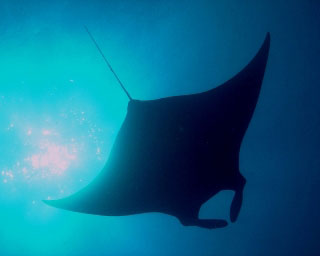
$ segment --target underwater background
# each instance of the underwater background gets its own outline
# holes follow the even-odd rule
[[[238,1],[234,0],[120,1],[37,1],[9,0],[0,2],[0,113],[0,255],[265,255],[319,255],[320,215],[319,185],[320,147],[320,86],[319,82],[320,32],[320,1],[299,1]],[[240,155],[240,171],[247,180],[242,208],[238,220],[226,228],[210,230],[194,227],[185,227],[174,217],[158,213],[152,213],[121,217],[105,217],[75,213],[46,206],[41,200],[65,197],[88,185],[104,166],[116,135],[126,114],[128,100],[87,34],[83,25],[88,27],[133,98],[143,100],[201,92],[216,87],[232,77],[248,63],[259,49],[267,32],[271,33],[270,55],[258,104],[242,145]],[[229,219],[229,208],[234,192],[224,190],[201,208],[200,217]]]

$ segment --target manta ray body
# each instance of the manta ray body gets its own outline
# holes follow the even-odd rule
[[[242,204],[243,192],[246,180],[239,171],[239,154],[242,141],[251,119],[258,99],[268,57],[271,35],[267,34],[265,41],[256,55],[246,67],[231,79],[220,86],[205,92],[188,95],[170,97],[154,100],[143,101],[131,99],[128,104],[127,114],[114,143],[108,160],[104,168],[91,184],[78,192],[64,199],[44,201],[49,205],[67,210],[83,213],[110,216],[119,216],[150,212],[159,212],[175,216],[183,225],[210,228],[217,228],[226,226],[228,221],[213,219],[199,219],[198,215],[202,205],[221,190],[233,190],[235,194],[231,204],[230,215],[231,222],[236,221]]]

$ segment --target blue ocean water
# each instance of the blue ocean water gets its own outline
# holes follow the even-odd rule
[[[149,1],[145,0],[133,1],[33,1],[0,1],[0,142],[1,146],[0,169],[0,255],[262,255],[318,255],[320,230],[319,167],[320,161],[319,136],[320,118],[319,84],[320,30],[320,5],[318,1],[213,1],[205,0]],[[184,227],[173,217],[156,213],[119,217],[105,217],[73,213],[48,207],[40,200],[67,196],[88,185],[104,166],[116,135],[125,116],[128,100],[86,33],[83,24],[88,27],[133,98],[144,100],[205,91],[225,82],[243,68],[257,52],[267,32],[271,32],[271,46],[269,60],[257,108],[242,145],[240,155],[240,170],[247,180],[243,205],[237,222],[223,229],[209,230],[196,227]],[[225,190],[203,206],[199,215],[204,218],[228,218],[233,192]]]

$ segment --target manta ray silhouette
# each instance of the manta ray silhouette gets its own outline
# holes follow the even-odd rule
[[[177,217],[184,226],[198,226],[206,228],[217,228],[226,226],[228,221],[213,219],[199,219],[198,214],[202,205],[221,190],[234,190],[235,194],[231,204],[230,215],[231,222],[236,221],[242,204],[243,192],[246,181],[239,171],[239,154],[241,143],[253,114],[258,98],[267,62],[270,43],[270,37],[269,32],[262,46],[251,62],[240,72],[230,80],[220,86],[205,92],[189,95],[177,96],[153,100],[142,101],[133,99],[129,101],[127,114],[113,146],[108,160],[104,168],[94,181],[82,190],[66,198],[58,200],[45,200],[46,204],[59,208],[82,213],[110,216],[117,216],[151,212],[160,212]]]

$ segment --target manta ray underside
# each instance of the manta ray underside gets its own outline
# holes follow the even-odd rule
[[[189,95],[178,96],[146,101],[130,100],[128,106],[127,114],[118,134],[107,162],[104,168],[94,181],[82,190],[64,199],[44,201],[49,205],[59,208],[82,213],[111,216],[117,216],[151,212],[160,212],[177,217],[183,225],[188,225],[210,228],[224,227],[228,224],[225,220],[205,219],[199,219],[198,214],[201,206],[213,196],[222,190],[234,190],[235,194],[231,204],[230,217],[232,222],[236,221],[242,204],[243,190],[246,180],[239,172],[239,154],[241,143],[253,114],[258,98],[267,62],[270,42],[269,32],[262,46],[251,62],[240,72],[230,80],[220,86],[205,92]]]

